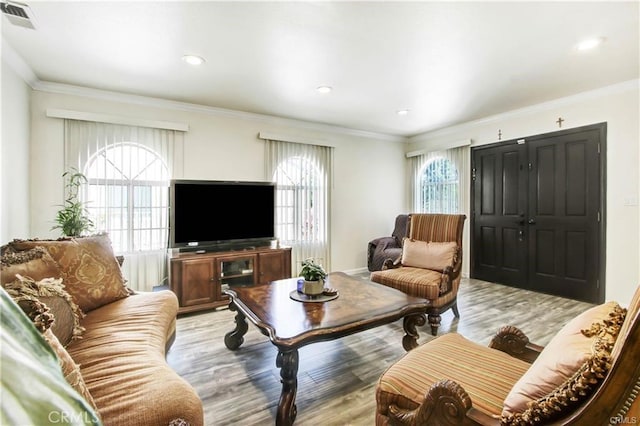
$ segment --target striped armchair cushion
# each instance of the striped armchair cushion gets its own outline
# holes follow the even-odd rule
[[[370,279],[375,282],[397,289],[412,296],[425,298],[431,300],[437,299],[440,295],[442,274],[441,272],[420,268],[403,266],[399,268],[372,272]]]
[[[425,394],[434,383],[446,379],[452,380],[461,385],[470,396],[473,407],[489,415],[499,417],[503,409],[503,401],[519,378],[526,372],[530,364],[512,357],[500,351],[477,344],[456,333],[443,335],[428,343],[422,345],[408,353],[385,372],[378,381],[376,391],[377,413],[377,424],[384,424],[390,405],[394,404],[401,408],[414,409],[423,402]]]

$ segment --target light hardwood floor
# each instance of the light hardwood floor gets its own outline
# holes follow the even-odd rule
[[[225,308],[182,316],[177,320],[177,337],[167,356],[168,363],[195,388],[203,402],[206,425],[273,425],[281,388],[279,370],[275,364],[277,349],[251,323],[242,348],[236,351],[227,350],[223,342],[224,335],[234,328],[234,313]],[[403,334],[402,322],[398,322],[329,342],[317,343],[301,348],[299,361],[296,425],[373,425],[375,417],[375,383],[385,369],[405,354],[401,342]],[[501,325],[515,325],[525,332],[532,342],[543,345],[570,319],[593,305],[587,303],[536,293],[472,279],[463,279],[458,298],[460,319],[456,319],[450,310],[443,315],[439,334],[457,332],[485,346]],[[420,329],[420,344],[433,339],[426,326]]]

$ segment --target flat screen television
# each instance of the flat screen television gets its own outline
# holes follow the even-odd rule
[[[235,246],[244,247],[251,245],[267,244],[275,238],[275,184],[267,182],[252,182],[189,180],[172,180],[170,184],[170,244],[172,248],[214,248],[218,246],[231,247]]]

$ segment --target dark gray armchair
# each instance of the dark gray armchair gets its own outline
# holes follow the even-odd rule
[[[387,237],[380,237],[373,240],[368,243],[368,271],[374,271],[381,270],[385,259],[396,259],[400,257],[402,253],[402,240],[407,234],[408,214],[399,214],[395,220],[395,226],[391,236]]]

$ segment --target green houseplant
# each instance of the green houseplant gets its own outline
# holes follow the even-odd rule
[[[327,274],[323,267],[315,262],[311,257],[302,261],[302,267],[300,271],[300,274],[304,279],[303,293],[310,295],[317,295],[322,293],[324,289],[324,280]]]
[[[80,236],[92,230],[94,226],[94,222],[90,219],[85,202],[80,201],[79,196],[80,187],[88,181],[85,175],[73,168],[63,173],[62,177],[66,179],[65,187],[66,197],[65,201],[61,209],[57,212],[55,220],[57,224],[51,229],[60,229],[64,236],[75,237]]]

